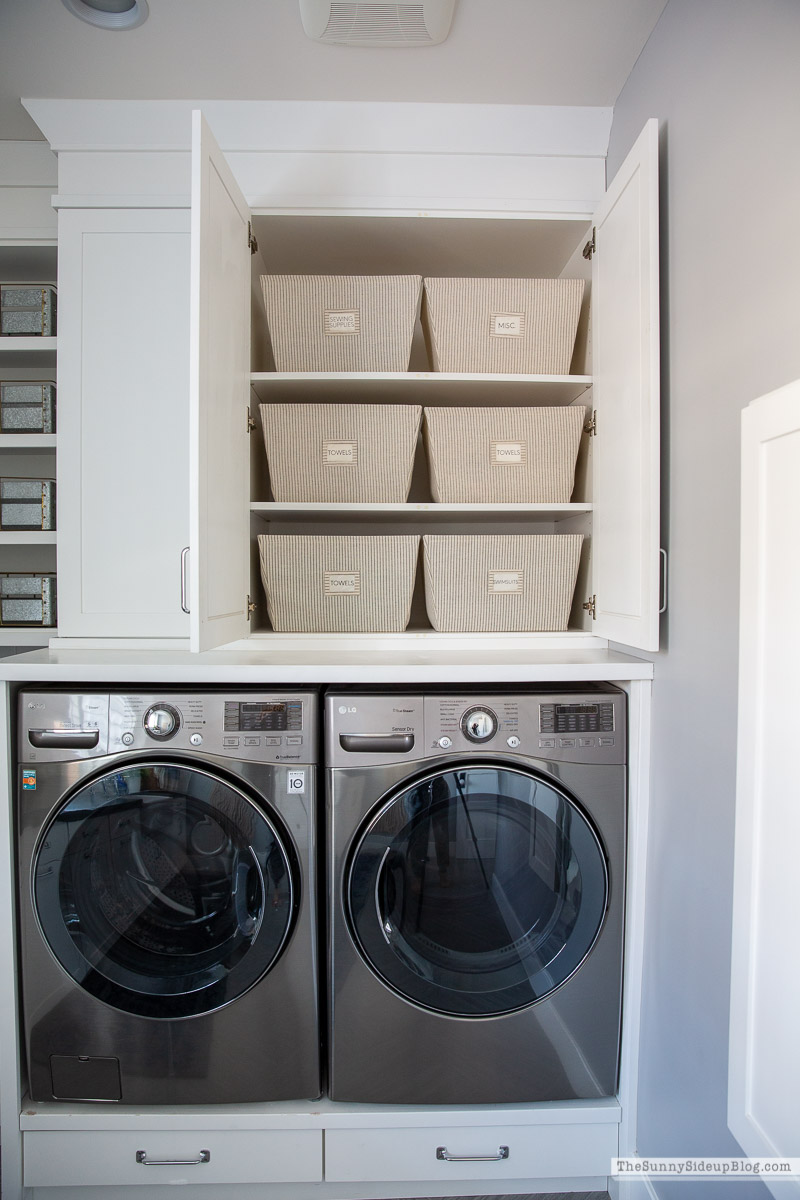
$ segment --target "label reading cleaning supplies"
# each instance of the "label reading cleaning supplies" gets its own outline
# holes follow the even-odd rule
[[[525,335],[525,313],[491,313],[490,318],[490,326],[489,331],[490,337],[506,337],[519,338]]]
[[[27,769],[22,771],[22,786],[23,790],[36,790],[37,784],[37,777],[36,770]]]
[[[527,455],[527,449],[525,441],[505,441],[491,440],[489,450],[490,465],[497,466],[509,465],[516,466],[525,464]]]
[[[322,445],[322,462],[326,465],[337,465],[354,466],[358,464],[358,443],[351,441],[324,441]]]
[[[502,570],[500,571],[489,571],[488,576],[488,593],[493,594],[521,594],[524,590],[524,570]]]
[[[323,575],[323,591],[326,596],[339,595],[360,595],[360,572],[333,572],[325,571]]]
[[[325,336],[348,335],[358,335],[360,331],[360,310],[354,309],[352,310],[325,310],[323,314],[323,328]]]

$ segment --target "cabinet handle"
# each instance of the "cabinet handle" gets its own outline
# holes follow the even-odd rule
[[[500,1146],[496,1154],[483,1156],[462,1156],[450,1154],[445,1147],[439,1146],[436,1150],[436,1159],[449,1162],[485,1162],[505,1160],[509,1158],[509,1146]]]
[[[172,1167],[179,1166],[198,1165],[210,1162],[210,1150],[201,1150],[198,1158],[187,1160],[158,1160],[148,1159],[146,1150],[140,1150],[136,1152],[136,1162],[144,1166],[152,1166],[156,1167],[163,1166]]]
[[[660,581],[661,603],[659,610],[659,615],[666,613],[668,602],[668,558],[666,549],[660,548],[659,552],[661,563]]]
[[[188,615],[190,610],[187,604],[188,587],[187,580],[187,563],[190,547],[188,546],[181,551],[181,608],[184,613]]]

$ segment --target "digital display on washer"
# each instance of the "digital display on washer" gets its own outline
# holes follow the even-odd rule
[[[612,732],[614,728],[614,712],[613,703],[594,703],[559,704],[540,704],[540,732],[547,733],[595,732]]]
[[[302,701],[246,701],[225,701],[224,730],[228,732],[277,732],[302,730]]]

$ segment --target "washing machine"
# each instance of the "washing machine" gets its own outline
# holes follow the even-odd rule
[[[612,686],[588,685],[573,690],[425,693],[331,691],[325,699],[329,920],[329,1088],[335,1100],[418,1105],[555,1101],[613,1096],[617,1085],[621,1018],[626,839],[626,696]]]
[[[318,696],[311,692],[27,691],[20,693],[18,713],[18,862],[23,1015],[30,1097],[36,1101],[103,1101],[137,1105],[248,1102],[319,1097],[321,1090],[315,886],[315,772],[318,759]]]

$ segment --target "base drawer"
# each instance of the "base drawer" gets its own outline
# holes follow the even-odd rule
[[[332,1182],[425,1181],[607,1176],[618,1146],[618,1125],[614,1123],[595,1124],[402,1129],[327,1130],[326,1137],[326,1180]]]
[[[26,1132],[23,1137],[25,1187],[114,1185],[261,1183],[270,1182],[316,1182],[322,1180],[322,1132],[317,1130],[223,1131],[145,1131],[141,1132],[71,1131]]]

